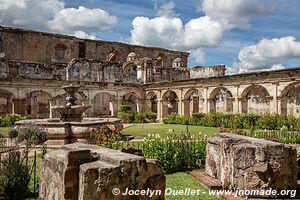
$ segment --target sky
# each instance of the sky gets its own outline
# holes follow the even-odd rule
[[[0,0],[0,25],[71,35],[82,38],[116,41],[138,45],[160,47],[175,50],[190,52],[189,67],[198,66],[208,66],[222,64],[226,65],[228,74],[267,70],[272,70],[296,67],[300,67],[300,0],[294,0],[80,0]]]

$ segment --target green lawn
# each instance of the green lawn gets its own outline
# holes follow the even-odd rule
[[[126,135],[127,134],[132,135],[136,137],[147,137],[149,133],[150,134],[159,134],[162,136],[167,134],[170,132],[175,134],[186,133],[187,129],[186,125],[166,124],[134,124],[133,126],[126,128],[122,130],[122,133]],[[208,136],[212,136],[218,132],[218,128],[212,127],[192,126],[188,126],[188,130],[191,134],[199,134],[200,131],[203,135],[205,134]]]
[[[166,175],[166,188],[170,188],[173,190],[184,190],[187,188],[192,188],[190,189],[195,190],[199,189],[200,190],[199,195],[182,196],[174,195],[166,195],[165,198],[167,200],[200,200],[198,199],[205,200],[219,200],[221,199],[215,196],[211,196],[208,194],[208,190],[204,187],[193,177],[183,172],[178,172],[180,173],[169,174],[171,175]]]
[[[39,153],[36,157],[36,183],[37,185],[35,186],[36,188],[36,192],[38,192],[40,175],[40,170],[42,158],[42,155],[40,154]],[[32,170],[31,177],[31,179],[29,183],[29,186],[28,186],[31,193],[35,192],[34,191],[34,174]],[[34,161],[34,157],[30,157],[29,160],[31,166],[33,166]]]
[[[12,127],[0,127],[0,134],[4,137],[8,137],[9,132],[11,128]]]

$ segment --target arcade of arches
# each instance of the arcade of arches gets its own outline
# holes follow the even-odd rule
[[[91,108],[83,114],[92,117],[107,117],[111,116],[116,117],[118,105],[125,104],[130,105],[135,112],[156,112],[158,120],[162,120],[167,114],[174,113],[187,116],[199,112],[205,113],[212,112],[239,113],[254,113],[258,114],[269,113],[275,113],[300,117],[300,80],[289,76],[300,77],[300,68],[292,73],[289,73],[293,70],[286,70],[282,72],[274,72],[267,74],[257,74],[255,80],[249,75],[237,75],[226,77],[213,77],[205,79],[192,79],[184,81],[175,81],[167,83],[158,83],[139,85],[108,84],[99,85],[95,84],[83,85],[81,90],[77,95],[77,104],[82,104],[91,105]],[[51,109],[52,106],[65,104],[65,96],[60,85],[67,85],[69,82],[54,82],[51,84],[43,84],[42,81],[36,81],[35,84],[29,84],[25,82],[14,83],[2,82],[0,89],[0,115],[4,115],[8,113],[17,113],[23,115],[36,113],[42,117],[58,117],[58,113]],[[281,77],[280,82],[278,78],[279,74]]]

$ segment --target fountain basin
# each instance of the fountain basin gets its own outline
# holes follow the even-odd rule
[[[22,126],[26,124],[31,123],[43,126],[46,130],[48,139],[46,143],[48,145],[61,145],[76,142],[89,143],[86,137],[86,133],[93,131],[97,131],[106,123],[108,123],[109,127],[116,130],[122,130],[123,126],[119,118],[83,118],[82,121],[63,121],[58,118],[53,118],[51,119],[40,119],[20,120],[15,123],[15,128]]]
[[[52,109],[57,111],[60,113],[61,117],[60,119],[63,121],[68,122],[80,122],[82,119],[82,113],[84,112],[92,106],[84,105],[74,105],[70,106],[66,105],[64,106],[53,106],[53,108]]]

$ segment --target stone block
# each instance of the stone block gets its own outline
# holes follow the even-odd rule
[[[293,189],[297,188],[297,165],[296,161],[297,157],[296,149],[290,146],[275,142],[238,135],[225,133],[221,133],[216,137],[208,139],[206,162],[206,173],[211,177],[219,179],[224,189],[242,190],[245,189],[266,189],[270,188],[278,190],[287,189]]]
[[[78,143],[66,145],[61,149],[46,154],[41,168],[40,199],[47,200],[81,199],[88,200],[106,199],[115,200],[120,199],[124,200],[135,199],[148,199],[161,200],[165,198],[163,194],[151,197],[144,195],[135,196],[125,195],[115,195],[111,192],[114,188],[118,188],[122,194],[128,189],[137,190],[159,190],[164,191],[165,187],[165,177],[160,164],[157,160],[147,159],[143,157],[97,146]]]

